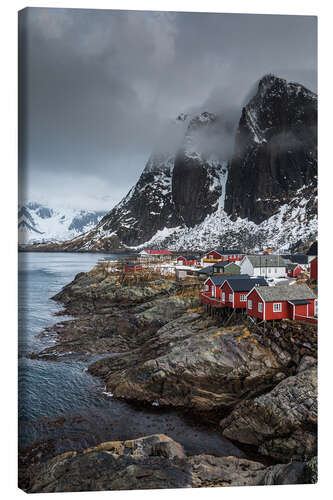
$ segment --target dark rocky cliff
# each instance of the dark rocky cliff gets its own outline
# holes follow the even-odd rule
[[[150,239],[159,229],[178,226],[181,222],[175,210],[171,190],[172,174],[174,163],[174,155],[160,154],[153,154],[150,158],[137,183],[123,200],[108,214],[103,218],[100,224],[104,231],[116,232],[120,240],[125,244],[130,246],[139,244]]]
[[[183,144],[175,159],[172,181],[172,193],[175,209],[180,218],[186,225],[191,227],[202,222],[208,215],[216,211],[219,200],[224,194],[224,188],[227,177],[227,160],[222,160],[217,151],[207,150],[207,144],[209,144],[209,136],[214,136],[223,132],[224,125],[215,114],[204,112],[190,121]]]
[[[259,223],[273,215],[282,204],[288,202],[298,189],[305,185],[316,183],[317,167],[317,96],[298,83],[289,83],[285,80],[268,74],[260,80],[256,94],[243,109],[236,137],[234,154],[230,166],[226,194],[225,210],[234,219],[239,216]]]

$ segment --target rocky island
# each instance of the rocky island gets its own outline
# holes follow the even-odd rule
[[[242,450],[239,456],[189,455],[182,446],[166,435],[133,436],[133,440],[106,442],[79,452],[72,450],[45,460],[42,456],[27,468],[22,468],[21,481],[25,491],[36,492],[244,485],[307,483],[316,482],[317,426],[317,327],[287,320],[262,329],[249,323],[243,316],[226,325],[219,318],[208,316],[198,301],[198,286],[184,286],[173,278],[152,272],[144,281],[132,275],[108,272],[100,264],[87,273],[80,273],[53,298],[64,306],[66,314],[74,317],[48,328],[45,332],[55,334],[56,344],[30,356],[55,361],[73,353],[86,359],[92,355],[100,357],[87,368],[91,374],[104,380],[107,389],[113,396],[137,405],[176,409],[215,429],[216,434],[224,436]]]

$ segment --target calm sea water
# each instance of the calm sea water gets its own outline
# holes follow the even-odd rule
[[[105,387],[101,381],[87,373],[87,363],[67,358],[58,362],[33,360],[26,357],[29,353],[39,351],[56,342],[52,336],[38,335],[44,328],[64,319],[53,315],[61,310],[61,306],[50,299],[79,272],[90,270],[103,255],[100,254],[38,253],[19,253],[19,446],[24,447],[37,441],[52,440],[58,453],[72,449],[81,449],[103,441],[129,439],[154,433],[164,433],[183,444],[188,453],[210,453],[218,455],[238,454],[238,450],[230,443],[212,430],[191,423],[176,412],[156,408],[140,410],[103,392]],[[107,255],[116,259],[120,257]]]

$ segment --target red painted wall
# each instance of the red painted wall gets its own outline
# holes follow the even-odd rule
[[[221,288],[221,296],[222,298],[222,293],[225,293],[225,302],[224,302],[226,306],[232,308],[233,306],[232,300],[231,302],[229,299],[229,294],[233,294],[233,292],[231,288],[227,282],[225,282]]]
[[[290,304],[286,301],[277,301],[275,302],[267,302],[265,305],[265,320],[273,320],[289,318],[291,313],[290,307],[289,306]],[[273,304],[276,303],[281,303],[282,307],[281,308],[281,312],[273,312]]]
[[[310,278],[317,281],[318,277],[318,259],[317,257],[311,261],[310,264]]]
[[[212,289],[214,285],[214,284],[209,278],[208,280],[205,284],[205,287],[204,292],[210,296],[213,297],[212,293]],[[216,286],[216,293],[215,298],[220,298],[221,296],[221,288]],[[208,285],[208,291],[206,291],[206,285]]]
[[[206,259],[220,259],[221,261],[221,257],[222,258],[220,254],[215,251],[212,251],[208,253],[205,256]]]
[[[246,307],[247,314],[250,316],[255,317],[261,320],[264,319],[263,313],[264,311],[264,304],[261,298],[256,290],[252,290],[249,294],[247,298]],[[259,302],[263,303],[263,312],[259,312],[258,309],[258,303],[261,303]],[[248,299],[252,300],[252,309],[248,309]]]
[[[135,267],[133,266],[129,266],[125,264],[124,267],[124,272],[134,272],[142,269],[142,265],[140,264],[136,265]]]
[[[289,270],[287,271],[287,275],[290,277],[297,277],[303,270],[301,266],[297,266],[294,270]]]
[[[241,301],[240,298],[241,295],[247,295],[248,292],[247,291],[243,292],[245,291],[241,292],[234,292],[234,307],[237,308],[246,309],[247,301]]]
[[[241,255],[237,257],[232,257],[231,255],[227,256],[224,259],[219,253],[215,251],[212,251],[205,254],[205,259],[217,259],[223,261],[228,261],[233,262],[240,261],[243,257],[243,255]]]

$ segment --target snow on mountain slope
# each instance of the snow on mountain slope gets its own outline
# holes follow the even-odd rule
[[[101,219],[105,214],[105,212],[99,211],[87,211],[79,209],[60,209],[50,208],[36,202],[31,202],[19,207],[18,212],[18,238],[19,244],[25,244],[63,241],[74,237],[93,228]]]
[[[260,224],[238,217],[236,221],[231,219],[221,206],[212,214],[208,215],[202,223],[191,228],[180,226],[172,228],[166,228],[157,232],[150,240],[141,245],[130,249],[137,250],[148,247],[155,247],[166,248],[176,251],[180,249],[189,250],[205,250],[216,247],[233,247],[241,245],[243,250],[251,251],[267,246],[282,250],[286,250],[297,243],[311,240],[316,237],[318,220],[317,215],[312,209],[317,202],[316,188],[309,197],[309,191],[314,188],[308,186],[304,186],[297,191],[295,197],[287,204],[282,205],[278,212]]]

